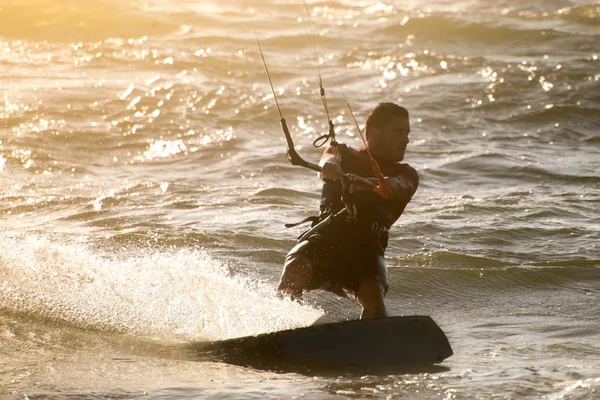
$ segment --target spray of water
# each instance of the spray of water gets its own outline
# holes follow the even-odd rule
[[[0,238],[0,305],[3,310],[38,319],[101,331],[125,333],[161,339],[216,340],[308,325],[322,314],[319,310],[275,298],[271,285],[245,277],[231,276],[225,263],[214,258],[202,250],[176,250],[165,253],[146,249],[143,254],[100,255],[85,246],[54,243],[46,238],[29,236],[22,238]]]

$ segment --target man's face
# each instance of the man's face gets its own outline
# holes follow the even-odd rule
[[[410,132],[410,127],[408,119],[403,117],[395,116],[389,119],[386,125],[381,128],[371,127],[368,133],[367,145],[374,157],[390,162],[397,162],[403,160],[405,151],[409,140],[408,136]]]

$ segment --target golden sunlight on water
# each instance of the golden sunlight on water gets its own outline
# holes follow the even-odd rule
[[[158,18],[152,18],[147,15],[141,15],[134,7],[139,5],[137,0],[125,0],[117,2],[110,0],[26,0],[10,1],[2,0],[0,4],[0,37],[57,42],[74,42],[84,40],[98,40],[113,37],[137,37],[140,33],[160,35],[177,29],[177,25]]]
[[[0,343],[0,395],[30,397],[181,397],[190,388],[189,398],[240,397],[252,393],[259,398],[300,396],[319,399],[329,396],[433,398],[546,397],[591,398],[598,390],[598,222],[598,122],[600,6],[576,1],[390,0],[386,1],[258,0],[0,0]],[[318,212],[321,181],[311,172],[290,166],[285,159],[286,141],[280,130],[276,96],[300,154],[316,162],[323,150],[311,147],[314,139],[327,131],[327,117],[319,93],[320,71],[339,142],[355,147],[360,141],[344,98],[346,94],[360,125],[377,102],[394,100],[410,110],[413,129],[406,161],[416,168],[423,183],[391,233],[386,254],[391,282],[387,298],[392,315],[430,315],[447,333],[455,350],[447,373],[373,378],[302,377],[296,374],[280,393],[264,371],[240,370],[241,380],[204,392],[206,376],[221,376],[223,365],[173,363],[181,368],[162,392],[143,382],[130,394],[104,374],[94,375],[93,370],[118,371],[119,380],[166,376],[168,368],[153,353],[137,360],[126,345],[107,350],[106,343],[119,342],[125,332],[132,343],[142,345],[151,337],[161,347],[169,342],[232,337],[310,324],[323,310],[336,319],[356,318],[359,305],[316,292],[303,306],[273,297],[285,257],[301,230],[282,226]],[[271,91],[256,38],[261,42],[275,89]],[[75,337],[59,347],[53,332]],[[119,364],[127,364],[133,372],[120,373]],[[58,372],[39,377],[38,370]],[[310,392],[315,382],[324,388]],[[78,362],[78,348],[86,349]]]

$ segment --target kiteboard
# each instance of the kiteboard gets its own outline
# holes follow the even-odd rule
[[[450,344],[445,334],[429,316],[397,316],[391,317],[347,321],[321,324],[298,328],[212,342],[198,342],[190,344],[190,349],[200,358],[220,361],[232,364],[267,369],[280,369],[293,366],[337,368],[384,368],[432,365],[440,363],[453,354]]]

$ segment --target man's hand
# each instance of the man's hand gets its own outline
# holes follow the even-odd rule
[[[321,168],[320,176],[322,180],[338,180],[342,175],[335,161],[335,157],[332,155],[328,155],[322,158],[319,164]]]

